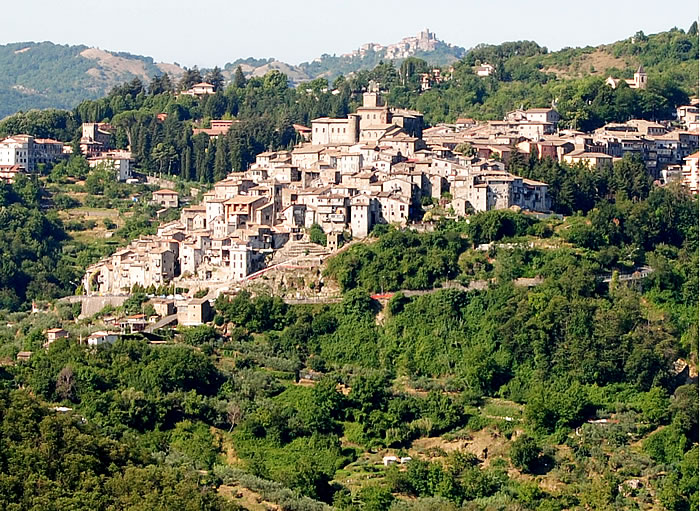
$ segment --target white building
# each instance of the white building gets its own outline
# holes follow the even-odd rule
[[[101,331],[92,333],[87,340],[88,345],[93,346],[101,345],[107,343],[111,344],[115,342],[118,338],[119,334],[115,332]]]
[[[132,167],[134,166],[130,151],[112,151],[98,156],[89,158],[88,161],[90,167],[96,167],[100,165],[103,165],[114,168],[116,179],[122,182],[133,177]]]
[[[30,156],[32,142],[33,138],[27,135],[17,135],[5,139],[0,142],[0,165],[5,166],[18,166],[25,171],[34,171]]]
[[[699,153],[697,152],[684,158],[684,164],[682,167],[682,181],[683,186],[687,187],[689,191],[695,195],[697,195],[700,188]]]
[[[37,164],[51,163],[63,157],[63,144],[59,141],[48,139],[35,139],[31,135],[22,134],[12,136],[0,141],[0,167],[5,168],[16,167],[25,172],[32,172],[36,170]]]

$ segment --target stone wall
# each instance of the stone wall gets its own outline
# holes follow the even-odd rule
[[[122,305],[124,301],[129,297],[125,295],[112,295],[108,296],[82,296],[82,304],[80,317],[89,317],[101,311],[108,304],[116,307]]]

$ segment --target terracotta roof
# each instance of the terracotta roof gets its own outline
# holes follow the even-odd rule
[[[607,158],[612,159],[612,156],[608,155],[604,153],[590,152],[582,152],[578,153],[575,152],[564,155],[575,158]]]
[[[262,196],[255,196],[239,195],[229,199],[224,203],[229,204],[250,204],[254,202],[266,198]]]
[[[314,119],[310,122],[314,123],[316,122],[327,123],[341,123],[345,124],[349,121],[348,120],[347,118],[337,118],[322,117]]]
[[[309,146],[304,146],[295,148],[292,152],[294,154],[310,154],[319,153],[325,149],[325,147],[316,145],[317,146],[311,145],[307,145]]]

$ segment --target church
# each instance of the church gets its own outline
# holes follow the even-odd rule
[[[610,76],[607,79],[605,83],[614,89],[623,81],[632,89],[646,89],[647,85],[647,75],[642,65],[641,64],[634,74],[633,79],[617,79]]]

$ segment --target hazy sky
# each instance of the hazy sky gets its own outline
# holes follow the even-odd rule
[[[685,29],[698,17],[698,0],[674,0],[663,2],[648,0],[592,0],[573,2],[534,0],[378,0],[372,1],[306,0],[100,0],[89,2],[82,0],[15,0],[1,2],[4,21],[0,44],[22,41],[50,41],[63,44],[83,44],[109,50],[152,56],[155,60],[204,67],[221,66],[240,57],[275,58],[294,64],[313,59],[322,53],[339,54],[351,51],[366,42],[389,44],[428,28],[446,42],[468,48],[482,42],[491,43],[524,39],[534,40],[552,50],[567,46],[597,45],[623,39],[642,29],[647,34],[666,30],[674,26]]]

